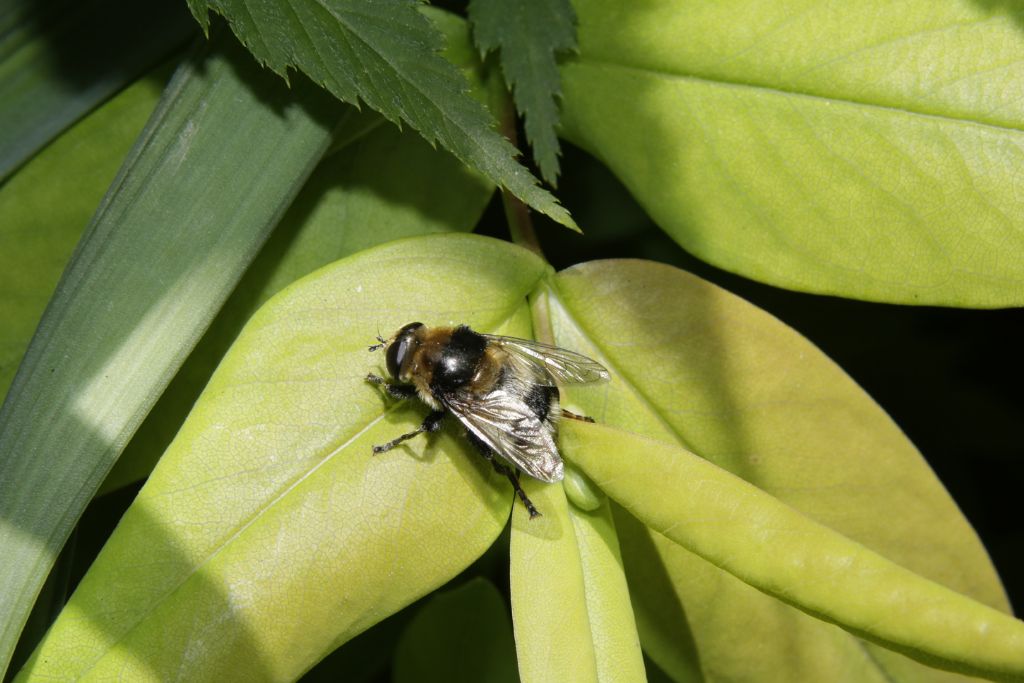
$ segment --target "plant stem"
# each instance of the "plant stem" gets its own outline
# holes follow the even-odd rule
[[[502,189],[502,199],[511,238],[513,242],[532,251],[542,258],[545,258],[533,226],[529,208],[526,204],[507,191]],[[516,113],[510,97],[506,89],[501,99],[500,130],[518,149],[518,138],[516,130]]]

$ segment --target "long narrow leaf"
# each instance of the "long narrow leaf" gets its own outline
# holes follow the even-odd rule
[[[186,42],[195,32],[180,0],[81,0],[10,0],[0,5],[0,181],[73,122],[133,79],[167,53]]]
[[[566,423],[562,442],[567,456],[586,469],[598,485],[650,527],[753,586],[811,614],[926,663],[961,672],[1006,680],[1024,679],[1024,622],[911,572],[805,516],[743,480],[677,446],[602,425],[585,425]]]
[[[337,113],[333,103],[305,104],[275,79],[255,66],[241,48],[225,42],[215,56],[187,64],[169,85],[165,97],[82,241],[48,308],[0,412],[0,551],[6,560],[0,566],[0,659],[5,665],[31,604],[68,532],[128,439],[236,282],[328,144]]]
[[[140,81],[71,128],[0,187],[0,321],[0,402],[7,391],[43,312],[76,245],[103,195],[159,99],[169,71],[163,77],[151,76]]]

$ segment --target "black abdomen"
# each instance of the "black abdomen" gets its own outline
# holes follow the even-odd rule
[[[459,326],[453,331],[451,339],[434,369],[430,388],[436,393],[444,394],[454,392],[466,384],[472,379],[483,356],[487,343],[484,337],[465,326]]]
[[[523,396],[524,401],[543,424],[550,412],[552,404],[559,399],[558,389],[555,387],[536,384],[530,387],[529,391]]]

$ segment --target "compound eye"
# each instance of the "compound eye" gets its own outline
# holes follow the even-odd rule
[[[386,354],[386,362],[388,371],[394,379],[399,379],[403,363],[414,343],[414,331],[418,328],[423,326],[422,323],[410,323],[399,330],[394,341],[388,348]]]
[[[402,363],[404,360],[410,345],[408,337],[403,336],[395,341],[388,347],[386,355],[386,362],[388,371],[393,378],[398,379]]]

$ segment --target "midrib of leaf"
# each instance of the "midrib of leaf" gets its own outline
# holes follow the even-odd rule
[[[682,435],[667,419],[661,411],[640,388],[643,384],[637,381],[621,368],[610,361],[605,349],[596,336],[574,316],[558,295],[556,282],[549,278],[545,284],[548,288],[549,296],[559,308],[560,314],[578,330],[581,335],[600,352],[601,362],[614,372],[641,405],[649,411],[663,428],[674,438],[679,445],[701,457],[705,457],[690,447]],[[871,651],[873,646],[840,626],[856,644],[865,654],[879,674],[888,680],[894,680],[882,662]],[[651,531],[669,540],[666,534],[669,530],[660,531],[652,529]],[[731,574],[725,569],[708,561],[718,570]],[[794,606],[783,602],[793,609],[799,609]],[[631,515],[633,511],[624,506]]]
[[[277,494],[255,509],[247,519],[239,524],[235,530],[214,546],[204,559],[191,568],[181,579],[156,599],[124,630],[85,668],[77,676],[82,679],[99,664],[113,648],[127,638],[161,605],[171,599],[211,562],[265,515],[269,512],[292,491],[345,450],[360,437],[393,412],[409,404],[395,401],[378,416],[373,418],[353,431],[347,439],[313,466],[282,486]],[[499,329],[513,318],[518,310],[527,303],[523,301],[518,301],[500,315],[495,323],[481,326],[490,329]]]
[[[686,73],[589,57],[570,63],[583,67],[593,66],[633,71],[671,79],[676,79],[727,87],[759,91],[784,97],[796,97],[833,104],[842,104],[882,111],[923,117],[949,123],[1016,132],[1024,132],[1024,123],[1016,126],[990,121],[968,118],[932,111],[913,109],[907,107],[845,97],[840,97],[764,84],[731,79],[717,78],[698,73]]]

